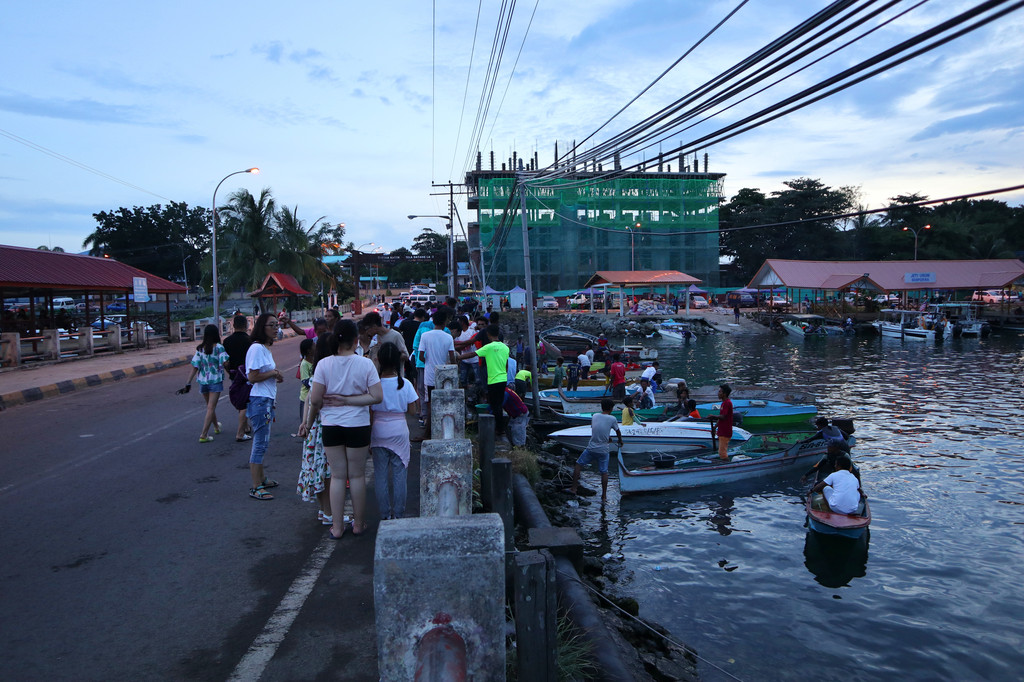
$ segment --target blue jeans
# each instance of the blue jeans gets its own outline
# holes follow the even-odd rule
[[[268,448],[270,436],[270,428],[275,416],[274,400],[267,397],[250,397],[249,403],[246,409],[246,415],[252,428],[252,448],[250,458],[250,463],[261,464]]]
[[[373,459],[375,486],[375,492],[381,519],[386,520],[392,517],[401,519],[404,515],[407,493],[407,470],[400,457],[389,449],[381,447],[372,447],[371,451]],[[389,482],[391,491],[389,496]]]

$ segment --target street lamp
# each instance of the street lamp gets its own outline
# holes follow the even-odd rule
[[[224,177],[216,186],[213,195],[212,210],[213,208],[212,223],[212,256],[213,296],[213,314],[219,331],[220,327],[219,306],[219,295],[217,265],[216,230],[217,226],[217,219],[216,196],[220,186],[226,180],[234,175],[246,173],[253,174],[259,174],[259,168],[253,167],[248,169],[231,173]]]
[[[638,222],[633,226],[626,226],[626,229],[629,230],[631,237],[631,271],[635,271],[635,261],[634,238],[634,229],[639,229],[642,223]]]
[[[449,230],[448,254],[448,268],[449,272],[448,283],[448,295],[452,297],[456,297],[455,281],[454,244],[453,219],[451,215],[407,215],[408,219],[423,218],[440,218],[448,221],[447,226]]]
[[[917,256],[918,252],[918,238],[919,230],[927,230],[931,229],[931,224],[927,224],[922,227],[917,229],[905,226],[901,229],[904,231],[912,231],[914,235],[915,239],[914,246],[914,261],[918,260]]]

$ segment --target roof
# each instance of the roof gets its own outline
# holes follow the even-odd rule
[[[645,285],[649,286],[699,283],[703,280],[674,270],[664,270],[660,271],[598,271],[585,283],[584,288],[603,285],[622,286],[636,286]]]
[[[148,293],[186,293],[186,287],[120,262],[115,259],[48,251],[37,249],[0,245],[0,288],[48,289],[89,292],[133,290],[133,277],[146,277]]]
[[[871,261],[808,261],[767,259],[747,286],[757,288],[781,285],[790,288],[820,290],[836,290],[852,287],[868,288],[883,291],[911,290],[1004,288],[1024,277],[1024,263],[1015,259],[971,260]]]
[[[311,292],[304,290],[298,283],[293,276],[287,274],[272,272],[267,275],[260,287],[249,294],[250,297],[281,297],[289,295],[311,295]]]

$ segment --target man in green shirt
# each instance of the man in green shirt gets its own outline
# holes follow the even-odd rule
[[[476,355],[485,360],[487,375],[487,401],[491,411],[495,418],[496,430],[496,435],[502,435],[504,431],[503,406],[505,394],[505,388],[508,380],[507,367],[510,351],[508,346],[499,340],[500,331],[497,324],[489,324],[485,331],[489,342],[480,348],[467,351],[460,355],[460,360]]]

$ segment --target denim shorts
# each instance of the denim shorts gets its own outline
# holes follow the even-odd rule
[[[200,384],[200,390],[202,394],[213,393],[219,393],[223,392],[223,381],[209,384]]]
[[[596,462],[600,473],[604,474],[608,474],[609,455],[609,451],[602,452],[594,452],[586,448],[575,463],[581,466],[586,466],[592,461]]]

